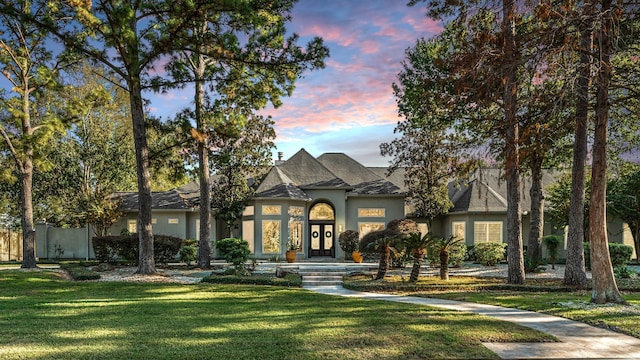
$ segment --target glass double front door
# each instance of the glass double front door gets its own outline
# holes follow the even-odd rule
[[[335,257],[334,236],[334,224],[320,223],[316,224],[310,223],[310,248],[309,255],[310,257],[317,256],[328,256]]]

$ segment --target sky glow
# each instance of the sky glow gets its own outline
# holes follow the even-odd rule
[[[300,0],[294,7],[288,30],[300,34],[300,44],[305,44],[315,36],[321,36],[331,52],[324,69],[305,73],[303,78],[296,81],[296,89],[291,97],[282,99],[283,105],[277,109],[269,107],[260,113],[273,116],[277,135],[274,155],[279,151],[283,152],[286,160],[302,147],[316,157],[326,152],[344,152],[367,166],[387,166],[389,159],[380,157],[379,144],[394,139],[393,129],[399,119],[392,87],[405,56],[405,50],[422,37],[428,38],[442,31],[441,23],[426,18],[424,7],[406,7],[406,1],[372,0]],[[149,95],[152,110],[157,116],[171,116],[190,103],[192,90],[187,88],[162,94]]]

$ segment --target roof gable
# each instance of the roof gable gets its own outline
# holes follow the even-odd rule
[[[268,197],[283,198],[308,199],[307,194],[293,183],[293,181],[277,166],[274,165],[262,181],[255,193],[254,197]]]
[[[506,180],[504,179],[502,169],[493,168],[491,169],[481,169],[475,172],[471,179],[464,185],[456,187],[452,181],[449,185],[449,195],[454,207],[448,212],[505,212],[507,208],[507,197]],[[557,173],[549,170],[543,170],[543,192],[545,187],[555,182],[557,178]],[[518,193],[520,193],[521,208],[527,211],[531,206],[531,199],[528,191],[523,190]],[[521,175],[520,183],[522,189],[531,189],[531,176]]]
[[[349,188],[349,184],[337,176],[321,163],[307,152],[305,149],[302,149],[289,159],[277,167],[292,180],[294,184],[302,189],[307,188],[321,188],[325,187],[338,188]]]

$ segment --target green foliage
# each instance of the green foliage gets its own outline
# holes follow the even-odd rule
[[[250,253],[249,244],[245,240],[238,238],[227,238],[216,241],[216,247],[219,254],[228,262],[232,263],[235,269],[239,269],[243,268],[244,264],[248,260]]]
[[[633,251],[633,247],[625,244],[613,243],[609,243],[609,250],[612,264],[613,268],[626,266],[626,265],[631,259]]]
[[[179,253],[179,261],[184,262],[189,266],[192,262],[196,260],[198,248],[196,246],[190,245],[185,245],[180,248]]]
[[[571,193],[571,174],[568,173],[561,176],[557,181],[546,188],[547,193],[546,200],[548,207],[547,211],[545,213],[548,220],[557,228],[563,228],[568,225]],[[590,175],[589,173],[586,174],[585,192],[584,216],[585,222],[585,230],[588,225],[588,221],[590,205],[589,206],[591,186]]]
[[[559,248],[562,243],[562,237],[555,235],[547,235],[542,238],[543,244],[547,247],[547,252],[553,265],[555,265],[558,256]]]
[[[449,257],[449,261],[448,265],[451,267],[460,267],[466,257],[467,248],[463,240],[457,241],[450,244],[444,244],[445,240],[436,236],[437,240],[432,241],[428,248],[426,257],[430,266],[434,266],[436,267],[441,266],[440,261],[440,253],[444,246],[448,249]]]
[[[287,286],[286,287],[302,287],[302,280],[301,276],[297,274],[287,273],[284,277],[280,278],[279,277],[263,275],[239,276],[232,274],[219,275],[213,274],[202,279],[202,283],[229,284],[237,284],[260,285]]]
[[[396,234],[389,231],[385,229],[386,230],[379,230],[370,232],[365,235],[360,239],[358,247],[359,251],[366,254],[377,254],[377,249],[376,251],[375,243],[379,240],[383,238],[395,235]]]
[[[174,260],[180,249],[182,243],[182,239],[178,237],[159,234],[155,234],[154,237],[154,258],[156,262],[167,263]]]
[[[505,255],[506,243],[489,242],[484,243],[480,243],[476,244],[474,248],[477,260],[477,261],[486,266],[496,266],[500,261],[504,259]]]
[[[626,266],[616,266],[618,267],[614,267],[614,275],[616,279],[628,279],[636,276],[637,274]]]
[[[340,248],[347,254],[350,254],[358,249],[359,241],[359,232],[352,230],[346,230],[340,234],[338,239]]]
[[[61,264],[61,268],[65,269],[73,279],[77,281],[90,280],[95,280],[100,279],[101,275],[94,271],[90,270],[83,266],[75,264]]]
[[[621,167],[619,173],[610,180],[607,186],[607,198],[608,210],[615,216],[628,224],[635,243],[636,251],[640,253],[640,194],[638,190],[640,187],[640,165],[632,163],[624,163]]]
[[[403,64],[403,70],[398,74],[399,83],[393,85],[395,95],[398,100],[398,112],[405,119],[399,122],[394,131],[402,135],[389,143],[383,143],[380,147],[382,155],[392,156],[390,172],[403,169],[408,192],[407,196],[415,207],[416,215],[430,219],[447,212],[453,205],[449,199],[447,185],[452,179],[467,175],[474,164],[466,160],[468,140],[465,132],[452,130],[452,117],[465,118],[458,111],[463,109],[454,105],[454,109],[450,109],[450,104],[456,104],[451,81],[447,77],[453,70],[450,59],[455,48],[451,46],[451,38],[446,30],[441,35],[429,40],[419,39],[417,44],[406,51],[407,59]],[[439,96],[430,96],[435,92]]]
[[[113,262],[114,258],[119,257],[134,262],[138,260],[139,244],[138,234],[127,234],[116,236],[97,236],[92,239],[93,247],[97,259],[102,262]],[[175,259],[182,243],[182,239],[172,236],[158,234],[154,236],[154,260],[158,262],[166,263]]]
[[[618,267],[624,267],[631,259],[633,251],[633,247],[624,244],[614,243],[609,243],[608,245],[612,266],[614,269]],[[590,246],[588,243],[584,243],[585,263],[586,268],[590,270],[591,268],[591,259]]]

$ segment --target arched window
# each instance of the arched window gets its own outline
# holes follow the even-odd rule
[[[334,214],[333,208],[329,204],[325,203],[318,203],[311,208],[309,216],[309,220],[321,220],[330,221],[335,219]]]

